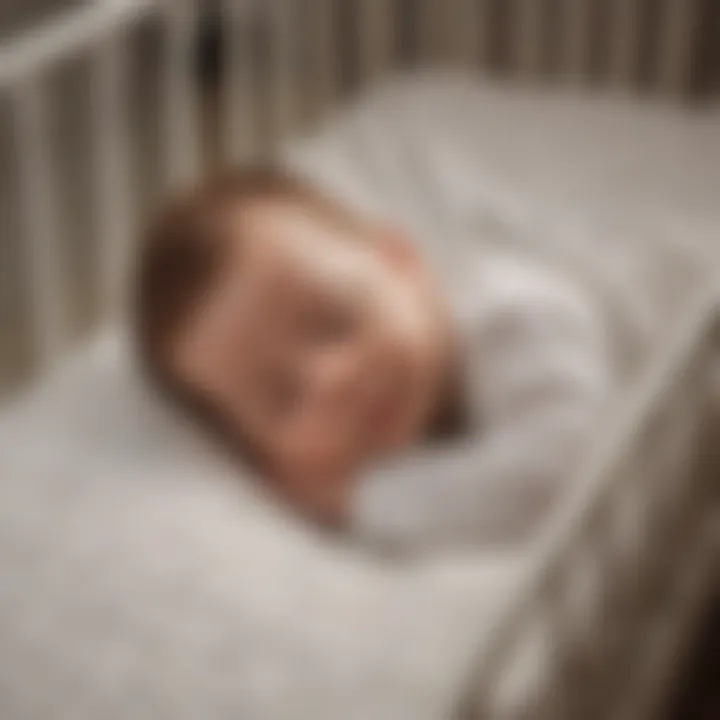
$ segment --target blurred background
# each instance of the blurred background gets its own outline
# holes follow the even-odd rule
[[[43,0],[0,0],[0,401],[43,372],[61,348],[71,347],[117,307],[114,283],[121,283],[124,259],[146,214],[173,183],[239,159],[271,154],[286,140],[312,131],[328,112],[386,73],[425,66],[458,65],[502,82],[544,89],[569,88],[578,94],[620,96],[641,104],[671,106],[682,115],[715,117],[720,97],[720,0],[277,0],[273,2],[175,2],[167,14],[153,13],[150,2]],[[720,613],[709,613],[682,671],[681,693],[667,704],[667,720],[720,720]],[[110,8],[106,16],[91,14],[92,5]],[[41,78],[29,72],[41,65]]]

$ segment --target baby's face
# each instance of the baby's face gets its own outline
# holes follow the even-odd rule
[[[223,272],[180,340],[174,357],[178,372],[220,409],[258,454],[263,467],[287,496],[313,507],[336,502],[347,480],[368,461],[412,442],[423,431],[435,409],[445,361],[446,345],[442,310],[428,273],[409,247],[390,233],[342,229],[317,211],[275,201],[259,201],[232,219],[237,237]]]

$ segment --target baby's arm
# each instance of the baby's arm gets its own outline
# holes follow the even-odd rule
[[[533,531],[572,474],[595,431],[613,385],[612,365],[597,318],[577,305],[529,297],[506,307],[481,323],[474,340],[477,355],[473,380],[475,401],[486,414],[484,431],[453,446],[421,450],[360,481],[351,512],[352,530],[368,543],[395,550],[417,549],[429,546],[521,541]]]

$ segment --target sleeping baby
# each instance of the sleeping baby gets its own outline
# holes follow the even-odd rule
[[[559,272],[507,253],[479,249],[450,282],[441,279],[407,235],[345,206],[300,177],[274,167],[250,167],[216,179],[172,202],[151,227],[139,257],[135,314],[136,339],[142,363],[154,384],[204,425],[244,463],[250,465],[277,498],[314,521],[338,529],[374,547],[403,551],[448,545],[514,542],[528,537],[565,486],[597,428],[613,386],[614,371],[604,323],[589,294]]]

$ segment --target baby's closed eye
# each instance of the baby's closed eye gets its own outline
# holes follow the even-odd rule
[[[311,307],[304,309],[298,319],[298,329],[301,341],[313,345],[340,342],[352,336],[360,326],[360,313],[353,305],[332,300],[315,302]]]

